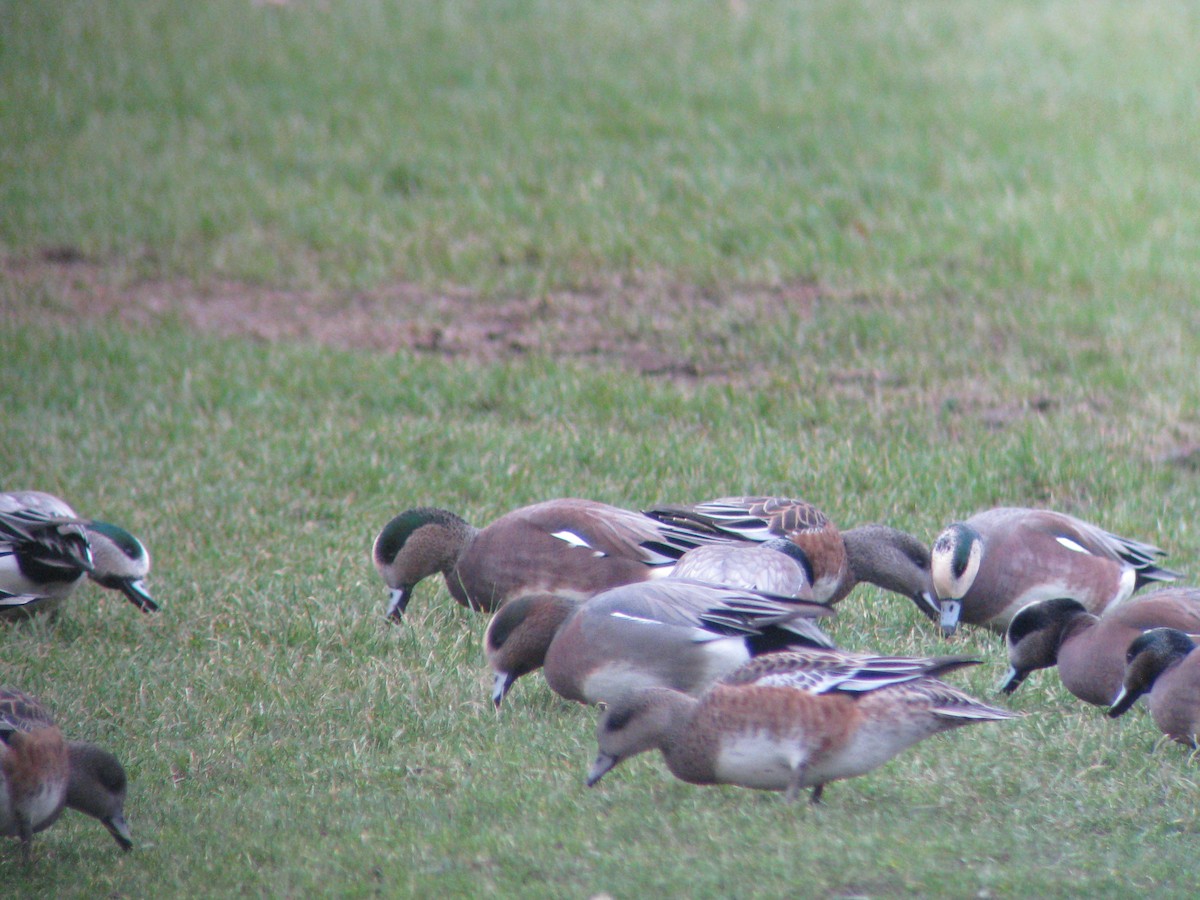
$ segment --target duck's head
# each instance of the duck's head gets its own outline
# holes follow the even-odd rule
[[[978,573],[983,554],[983,540],[975,529],[964,523],[954,523],[947,527],[936,539],[931,549],[931,569],[933,584],[937,594],[940,612],[940,624],[943,635],[949,637],[956,632],[962,614],[962,599],[971,587]]]
[[[148,575],[151,563],[150,556],[144,545],[128,531],[110,523],[93,520],[85,526],[91,550],[92,564],[89,576],[103,587],[120,591],[141,610],[146,613],[157,611],[159,607],[145,589],[144,578]]]
[[[1058,651],[1068,624],[1080,616],[1090,615],[1085,607],[1076,600],[1064,597],[1032,602],[1022,607],[1011,619],[1006,632],[1009,668],[998,689],[1008,694],[1013,693],[1030,673],[1036,670],[1057,665]]]
[[[70,773],[66,802],[67,806],[98,819],[109,831],[122,849],[130,850],[133,844],[130,830],[125,820],[123,807],[127,788],[127,776],[124,768],[113,754],[94,745],[81,742],[69,742],[68,747],[70,762]]]
[[[469,540],[472,529],[463,519],[445,510],[427,507],[408,510],[396,516],[383,527],[373,544],[372,561],[390,590],[386,616],[396,622],[401,621],[414,589],[421,580],[438,572],[449,573]]]

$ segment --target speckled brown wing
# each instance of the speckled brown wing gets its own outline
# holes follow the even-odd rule
[[[19,690],[8,687],[0,687],[0,738],[5,738],[14,731],[30,731],[37,728],[55,725],[54,719],[43,705],[33,697]]]
[[[785,536],[799,547],[808,559],[814,598],[823,602],[835,602],[845,596],[852,582],[844,543],[838,529],[819,508],[804,500],[784,497],[742,496],[720,498],[691,506],[670,506],[647,510],[646,514],[658,520],[701,531],[706,529],[742,540],[761,542]]]
[[[962,667],[979,664],[980,660],[957,656],[922,658],[884,656],[817,650],[799,650],[764,655],[753,659],[722,680],[723,684],[791,687],[812,693],[844,692],[861,693],[926,678]]]

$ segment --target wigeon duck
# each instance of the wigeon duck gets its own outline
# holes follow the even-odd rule
[[[15,782],[25,787],[36,782],[28,776],[41,774],[42,785],[38,800],[40,817],[26,817],[30,833],[49,827],[59,817],[64,805],[98,819],[124,850],[132,849],[132,841],[123,810],[127,779],[124,768],[112,754],[90,743],[63,740],[61,732],[44,706],[29,695],[11,688],[0,688],[0,739],[9,745],[10,752],[38,736],[40,757],[33,767],[27,761],[17,768],[23,774]],[[3,761],[6,774],[10,763]],[[22,832],[22,841],[29,838]]]
[[[804,551],[814,600],[834,604],[845,598],[857,583],[868,582],[911,598],[928,618],[937,618],[938,608],[931,574],[929,549],[914,536],[884,525],[869,525],[840,531],[816,506],[804,500],[781,497],[746,496],[721,498],[690,506],[666,506],[645,510],[646,514],[670,525],[751,541],[764,541],[785,536]]]
[[[1034,670],[1057,666],[1063,686],[1081,700],[1096,705],[1109,705],[1122,684],[1125,668],[1125,656],[1130,643],[1142,633],[1156,627],[1169,627],[1192,633],[1200,633],[1200,588],[1169,587],[1131,598],[1119,604],[1111,605],[1098,616],[1088,612],[1080,602],[1069,597],[1032,602],[1018,611],[1009,624],[1006,635],[1010,666],[1000,689],[1011,694]]]
[[[498,707],[516,679],[542,666],[550,689],[567,699],[585,703],[607,702],[634,689],[658,685],[695,694],[755,655],[792,646],[832,647],[832,643],[808,617],[830,615],[828,607],[813,602],[682,579],[670,578],[617,587],[579,604],[551,595],[531,595],[507,603],[492,619],[485,634],[485,651],[494,675],[493,701]]]
[[[1190,636],[1176,629],[1155,628],[1135,638],[1128,648],[1123,685],[1113,700],[1108,715],[1115,718],[1126,712],[1141,695],[1147,694],[1147,705],[1156,726],[1168,737],[1191,748],[1197,748],[1197,737],[1200,733],[1200,653],[1195,652],[1196,644]]]
[[[935,540],[932,550],[932,575],[940,606],[941,631],[948,636],[954,633],[960,621],[1002,632],[1019,609],[1033,601],[1063,597],[1075,598],[1091,612],[1099,614],[1108,605],[1122,601],[1149,582],[1174,580],[1179,574],[1160,567],[1154,561],[1165,552],[1152,545],[1117,536],[1067,514],[1048,510],[1021,508],[993,508],[948,526]]]
[[[913,659],[812,651],[771,653],[755,659],[717,683],[698,698],[662,687],[639,691],[611,704],[601,715],[597,730],[598,754],[586,781],[590,787],[624,759],[654,749],[660,750],[670,771],[679,779],[696,784],[732,784],[756,789],[785,791],[787,801],[794,801],[803,787],[812,787],[812,802],[819,802],[826,783],[867,773],[925,737],[975,722],[1015,718],[1017,714],[981,703],[931,676],[979,661],[956,657]]]
[[[585,499],[564,498],[546,501],[509,512],[479,530],[451,511],[429,507],[406,510],[386,524],[373,543],[372,560],[390,590],[388,617],[399,622],[418,582],[441,571],[453,599],[470,609],[493,612],[515,597],[533,594],[550,594],[578,602],[615,586],[666,576],[683,553],[704,543],[732,540],[729,536],[703,533],[660,522],[640,513]]]
[[[47,827],[56,820],[65,803],[69,776],[69,756],[61,731],[51,722],[14,720],[0,712],[0,834],[18,837],[22,843],[23,855],[29,859],[33,833]]]
[[[109,523],[79,517],[69,505],[55,496],[40,491],[0,492],[0,619],[56,611],[86,576],[107,588],[120,591],[144,613],[159,609],[142,583],[150,569],[150,557],[145,547],[128,531]]]

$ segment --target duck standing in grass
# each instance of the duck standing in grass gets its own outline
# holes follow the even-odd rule
[[[35,819],[26,815],[30,833],[45,829],[55,822],[65,805],[99,820],[123,849],[132,849],[132,839],[123,814],[127,777],[122,764],[109,752],[89,743],[64,740],[51,715],[39,701],[18,690],[3,686],[0,690],[0,739],[12,752],[23,753],[31,740],[36,740],[39,754],[37,760],[21,762],[17,770],[20,774],[15,783],[27,787],[34,784],[34,795],[39,798],[35,805],[41,814]],[[28,837],[21,832],[22,839],[28,846]],[[9,763],[5,760],[4,766],[6,775]],[[4,811],[0,798],[0,815]],[[0,833],[15,833],[0,829]]]
[[[646,515],[670,525],[757,543],[785,537],[799,547],[807,560],[808,577],[815,601],[833,604],[842,601],[857,584],[865,581],[910,598],[927,618],[936,619],[939,610],[932,578],[929,548],[912,535],[884,525],[869,525],[840,531],[819,508],[801,499],[765,496],[724,497],[691,506],[666,506],[645,510]]]
[[[109,523],[82,518],[60,498],[38,491],[0,492],[0,618],[13,618],[36,613],[55,613],[64,601],[87,576],[105,588],[120,591],[143,612],[154,612],[159,608],[145,588],[144,580],[150,570],[150,557],[145,547],[129,531]]]
[[[1079,601],[1069,598],[1058,598],[1034,602],[1023,607],[1011,620],[1006,633],[1009,668],[999,689],[1011,695],[1034,670],[1057,666],[1062,685],[1080,700],[1096,705],[1109,705],[1121,686],[1125,670],[1125,656],[1131,642],[1142,633],[1157,627],[1169,627],[1200,635],[1200,587],[1167,587],[1108,606],[1099,616],[1090,613]]]
[[[516,679],[542,666],[550,689],[567,699],[587,703],[613,700],[635,689],[663,685],[691,693],[699,693],[714,681],[756,655],[795,646],[833,647],[832,642],[810,619],[833,614],[827,606],[807,600],[671,577],[614,588],[580,604],[550,595],[532,595],[512,601],[495,614],[485,634],[485,652],[494,674],[493,702],[498,707]]]
[[[1029,603],[1040,600],[1064,597],[1076,599],[1090,612],[1098,614],[1108,606],[1123,601],[1148,583],[1175,580],[1179,574],[1158,566],[1155,559],[1166,554],[1155,546],[1109,533],[1096,526],[1061,512],[1024,508],[992,508],[949,526],[937,537],[932,548],[932,576],[939,602],[941,627],[945,636],[953,635],[961,621],[1003,632],[1016,612]]]
[[[1196,644],[1190,636],[1176,629],[1155,628],[1139,636],[1130,644],[1126,656],[1126,669],[1122,686],[1113,700],[1108,716],[1115,718],[1127,711],[1140,696],[1147,695],[1147,704],[1154,722],[1164,735],[1195,750],[1200,732],[1200,653],[1196,652]]]
[[[479,530],[448,510],[429,507],[409,509],[387,523],[374,541],[371,559],[390,590],[387,617],[400,622],[416,584],[440,571],[454,600],[470,609],[491,612],[517,597],[541,593],[579,602],[610,588],[668,575],[682,554],[702,544],[733,539],[662,523],[640,513],[585,499],[559,498],[516,509]]]
[[[773,653],[758,657],[715,684],[698,698],[670,689],[654,688],[634,693],[607,707],[597,726],[598,754],[586,781],[590,787],[624,759],[658,748],[674,776],[694,784],[732,784],[755,789],[783,791],[787,801],[794,801],[804,787],[812,787],[811,802],[819,802],[826,783],[867,773],[925,737],[976,722],[1010,719],[1019,714],[985,705],[932,676],[979,662],[961,657],[915,658],[873,656],[814,650]]]

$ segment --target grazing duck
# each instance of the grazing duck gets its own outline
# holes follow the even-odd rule
[[[120,591],[143,612],[154,612],[159,608],[145,589],[144,580],[151,566],[147,549],[128,531],[109,523],[81,518],[63,500],[40,491],[0,492],[0,618],[12,618],[36,613],[55,612],[87,575],[103,587]]]
[[[546,501],[509,512],[479,530],[454,513],[438,508],[411,508],[392,519],[381,531],[373,544],[372,561],[390,590],[387,617],[400,621],[417,583],[441,571],[453,599],[472,610],[493,612],[517,596],[546,593],[579,602],[610,588],[668,575],[681,555],[702,544],[735,539],[727,534],[707,533],[660,522],[640,513],[585,499],[564,498]]]
[[[953,635],[960,621],[1003,632],[1016,611],[1033,601],[1063,597],[1076,599],[1091,612],[1097,614],[1111,604],[1121,602],[1149,582],[1174,580],[1178,573],[1159,567],[1154,560],[1165,552],[1152,545],[1117,536],[1067,514],[1053,511],[1023,508],[993,508],[947,527],[936,539],[932,549],[932,575],[940,605],[941,629],[946,636]]]
[[[14,749],[35,736],[40,736],[42,758],[36,767],[25,766],[22,771],[42,771],[44,785],[41,796],[41,815],[35,819],[27,818],[30,833],[45,829],[56,821],[64,806],[80,811],[99,820],[124,850],[132,849],[132,841],[123,810],[127,779],[124,768],[112,754],[92,744],[74,741],[64,742],[61,732],[48,712],[39,701],[20,691],[0,687],[0,740]],[[27,845],[29,837],[21,836]],[[0,829],[0,833],[14,833]]]
[[[666,686],[694,694],[757,654],[794,646],[833,647],[831,642],[809,618],[832,614],[824,604],[688,580],[671,578],[616,587],[580,604],[552,595],[533,595],[516,599],[500,609],[489,624],[484,640],[486,656],[494,673],[493,701],[498,707],[516,679],[542,666],[550,689],[567,699],[589,704],[611,699],[646,686]]]
[[[1077,600],[1066,598],[1036,601],[1019,610],[1009,624],[1006,635],[1010,667],[999,689],[1011,694],[1034,670],[1056,666],[1064,687],[1082,701],[1096,705],[1109,705],[1121,686],[1125,669],[1125,655],[1130,643],[1142,633],[1156,627],[1169,627],[1192,633],[1200,633],[1200,588],[1167,587],[1111,605],[1098,616],[1091,613]]]
[[[755,789],[785,791],[785,800],[794,801],[803,787],[812,787],[811,802],[819,802],[826,783],[867,773],[925,737],[975,722],[1009,719],[1018,714],[983,704],[931,676],[979,662],[961,657],[914,659],[815,651],[779,652],[759,657],[724,678],[698,698],[659,687],[636,692],[607,707],[597,727],[598,754],[586,781],[590,787],[626,758],[654,749],[660,750],[670,771],[679,779],[696,784],[732,784]]]
[[[921,541],[902,531],[882,525],[869,525],[841,531],[815,506],[803,500],[780,497],[745,496],[721,498],[692,506],[666,506],[644,511],[650,517],[682,528],[756,542],[785,536],[804,552],[814,600],[832,604],[839,602],[860,582],[868,582],[910,598],[927,617],[935,620],[939,610],[932,580],[929,550]]]
[[[1190,636],[1176,629],[1155,628],[1135,638],[1128,648],[1123,685],[1113,700],[1108,715],[1115,718],[1127,711],[1140,696],[1147,693],[1147,702],[1153,721],[1164,735],[1193,749],[1197,747],[1197,737],[1200,733],[1200,653],[1194,652],[1197,646]]]

